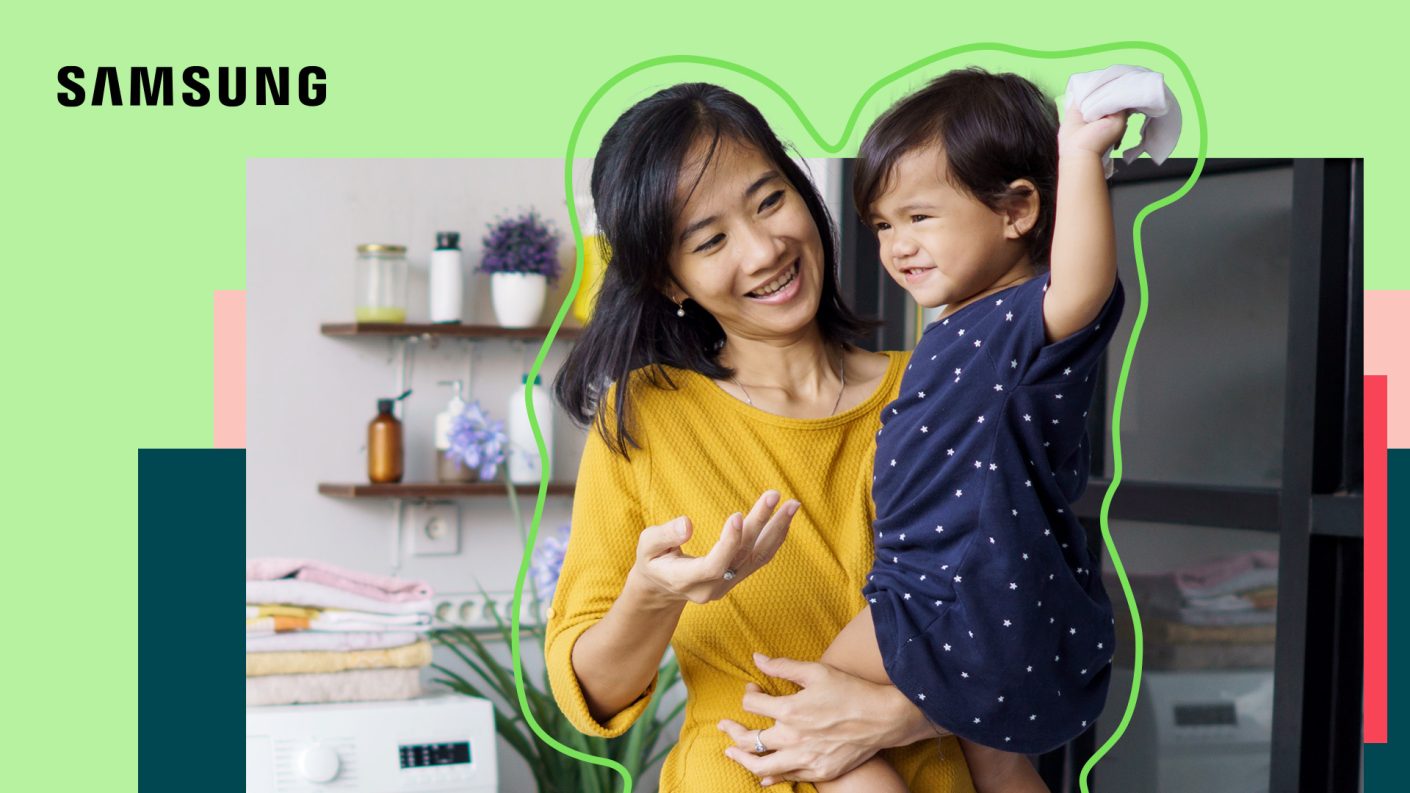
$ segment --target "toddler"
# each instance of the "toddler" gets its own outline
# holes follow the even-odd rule
[[[1125,132],[1125,112],[1086,123],[1074,109],[1059,129],[1054,104],[1022,77],[972,69],[947,73],[892,107],[868,131],[859,154],[854,193],[857,210],[877,234],[882,262],[890,275],[924,307],[944,306],[940,318],[926,328],[913,353],[897,399],[884,410],[875,459],[875,563],[864,592],[867,606],[836,638],[821,661],[874,682],[895,684],[938,727],[958,736],[980,793],[1047,790],[1023,754],[1051,750],[1089,729],[1104,706],[1114,645],[1112,609],[1072,505],[1086,487],[1089,459],[1086,419],[1102,355],[1119,320],[1124,298],[1116,273],[1113,224],[1101,159]],[[886,761],[875,757],[846,775],[818,786],[820,791],[905,791],[904,783]]]

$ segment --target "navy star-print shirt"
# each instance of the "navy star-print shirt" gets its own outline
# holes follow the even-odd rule
[[[879,645],[891,680],[938,725],[977,743],[1017,752],[1045,752],[1084,732],[1104,707],[1114,641],[1111,606],[1082,529],[1070,507],[1086,486],[1090,456],[1085,422],[1103,353],[1120,318],[1124,297],[1119,281],[1095,321],[1068,338],[1048,344],[1042,315],[1047,273],[968,305],[927,327],[913,353],[897,399],[883,410],[874,471],[876,561],[864,592],[872,611]]]

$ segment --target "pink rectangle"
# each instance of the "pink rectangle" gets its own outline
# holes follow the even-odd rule
[[[1364,376],[1364,466],[1363,631],[1364,675],[1363,730],[1365,744],[1387,743],[1388,737],[1388,525],[1387,480],[1388,473],[1387,418],[1388,377]]]
[[[215,291],[214,308],[214,350],[213,431],[215,448],[244,448],[246,404],[245,353],[246,295],[243,290]]]
[[[1410,355],[1406,354],[1404,340],[1410,337],[1410,290],[1369,290],[1364,293],[1364,364],[1363,373],[1367,375],[1384,375],[1388,377],[1387,403],[1386,448],[1410,448]]]

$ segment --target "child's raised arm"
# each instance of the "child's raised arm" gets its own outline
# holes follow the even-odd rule
[[[1113,220],[1101,158],[1122,138],[1128,117],[1125,112],[1105,116],[1089,123],[1084,121],[1079,110],[1071,108],[1059,131],[1058,182],[1050,264],[1050,283],[1044,301],[1044,322],[1049,343],[1059,341],[1072,335],[1093,321],[1110,295],[1116,279],[1116,261]]]

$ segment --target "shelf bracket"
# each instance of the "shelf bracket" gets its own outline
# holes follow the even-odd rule
[[[468,348],[466,356],[466,364],[463,397],[467,397],[475,391],[475,377],[480,351],[480,346],[477,341],[471,340],[468,344]]]
[[[412,381],[414,371],[415,349],[421,338],[412,335],[411,337],[397,337],[391,341],[392,347],[391,356],[395,363],[397,373],[394,396],[398,396],[405,392]],[[403,400],[398,400],[395,406],[395,411],[398,418],[404,418]]]
[[[390,576],[399,576],[401,566],[404,528],[404,500],[396,497],[392,501],[393,523],[393,530],[391,534],[391,567]]]

